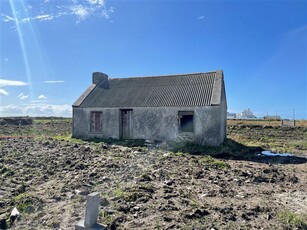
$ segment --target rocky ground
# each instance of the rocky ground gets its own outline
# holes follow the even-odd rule
[[[50,123],[34,123],[32,127],[8,126],[1,126],[0,149],[0,220],[3,226],[4,218],[11,229],[74,229],[74,225],[84,216],[86,195],[97,190],[101,195],[99,222],[109,229],[307,229],[307,161],[304,157],[289,161],[281,158],[258,156],[256,152],[250,153],[247,158],[229,157],[224,153],[215,155],[225,159],[201,155],[194,155],[182,152],[148,148],[140,142],[87,142],[64,137],[70,130],[70,122],[63,121]],[[15,206],[22,213],[21,217],[13,222],[9,221],[10,214]],[[49,138],[43,133],[60,134]],[[39,137],[32,138],[38,131]],[[28,138],[22,134],[29,134]]]

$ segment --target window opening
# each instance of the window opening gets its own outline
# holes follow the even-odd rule
[[[178,111],[179,123],[179,128],[180,132],[194,132],[194,121],[193,123],[194,117],[194,112],[190,111],[180,111],[179,113]]]

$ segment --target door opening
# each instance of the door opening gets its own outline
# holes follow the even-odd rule
[[[120,139],[132,139],[132,109],[121,109],[120,112]]]

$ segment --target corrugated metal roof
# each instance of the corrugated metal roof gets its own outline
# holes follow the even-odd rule
[[[214,72],[177,75],[150,77],[120,78],[109,79],[109,88],[106,89],[97,85],[93,89],[92,86],[90,92],[86,92],[87,95],[84,99],[84,95],[77,100],[74,106],[87,107],[161,107],[184,106],[206,106],[212,104],[212,96],[213,94],[215,98],[220,96],[221,89],[218,88],[222,79],[218,77],[219,71]],[[219,97],[213,101],[219,101]],[[213,90],[218,91],[213,93]]]

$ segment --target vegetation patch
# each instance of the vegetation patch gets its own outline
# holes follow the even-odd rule
[[[13,198],[13,201],[19,212],[26,213],[30,213],[34,212],[38,209],[42,207],[43,201],[38,198],[33,196],[26,192],[18,195]]]
[[[281,221],[287,229],[295,229],[293,228],[302,229],[307,229],[307,215],[300,215],[290,211],[286,210],[279,213],[278,216],[279,221]]]
[[[221,169],[225,169],[230,168],[230,165],[227,163],[226,162],[215,159],[213,157],[209,156],[204,156],[206,157],[203,157],[198,161],[202,164],[207,164],[212,165],[216,167]]]
[[[238,157],[242,158],[247,158],[253,155],[262,151],[262,148],[258,147],[252,147],[246,146],[230,139],[226,139],[220,146],[210,146],[202,145],[195,143],[187,142],[170,145],[170,147],[173,152],[184,153],[188,153],[194,155],[210,155],[216,157],[220,157],[225,158],[223,157],[232,158],[238,158]]]

